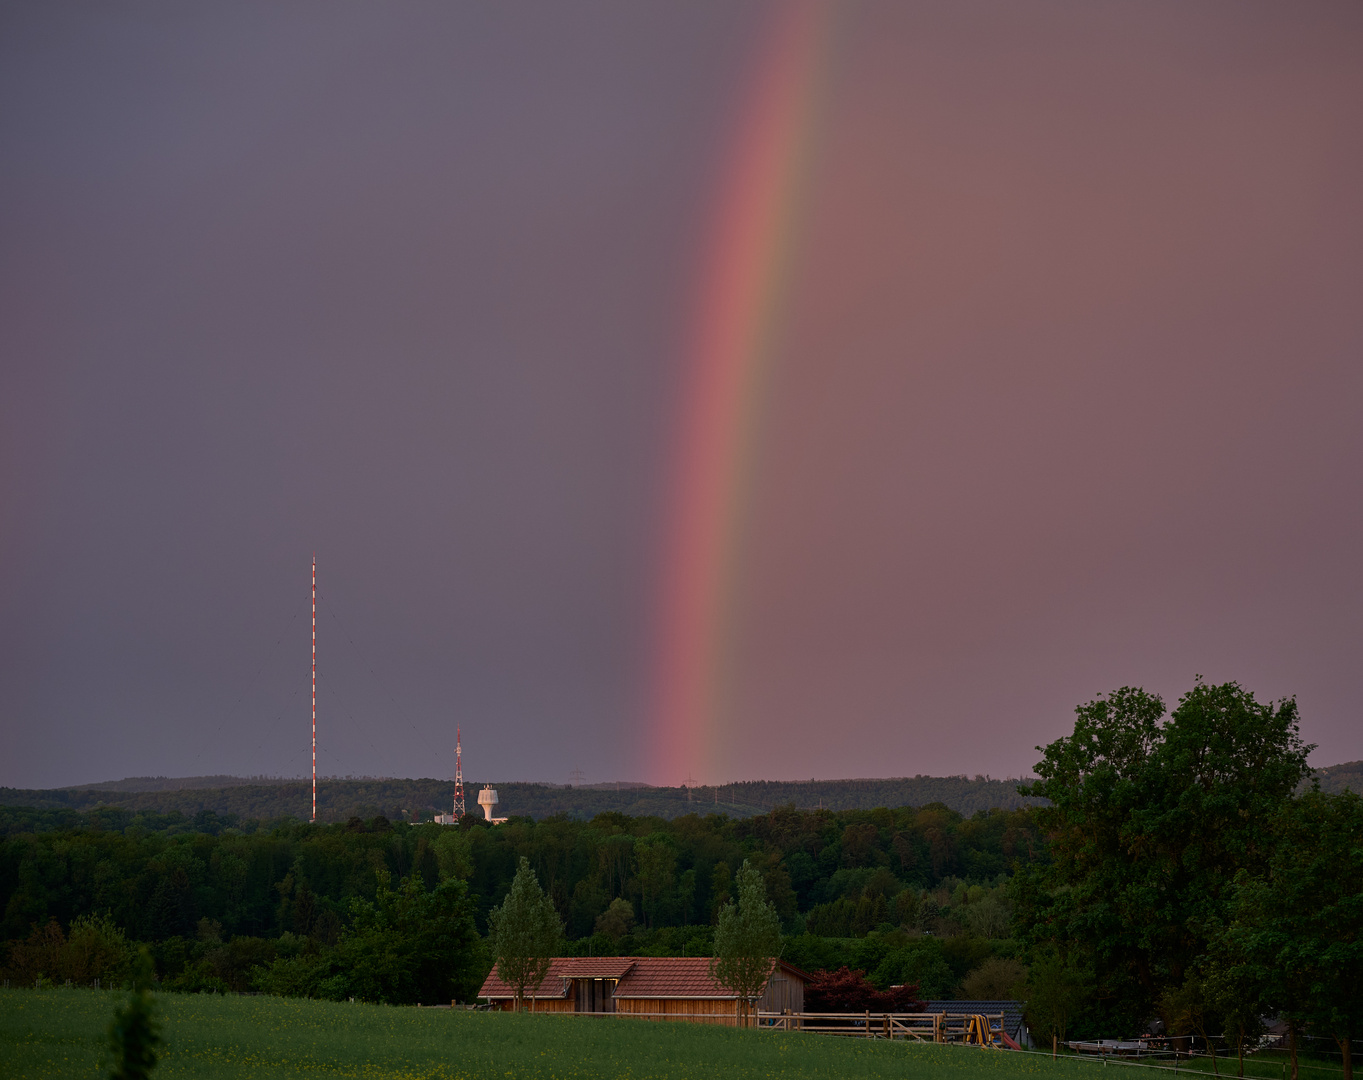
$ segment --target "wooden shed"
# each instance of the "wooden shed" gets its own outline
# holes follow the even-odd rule
[[[646,1019],[673,1019],[697,1022],[736,1025],[738,1016],[737,999],[709,976],[709,958],[610,957],[606,958],[555,958],[540,986],[526,989],[526,1005],[533,1010],[567,1013],[620,1013]],[[756,1008],[761,1011],[803,1011],[803,993],[810,976],[791,965],[778,961]],[[514,991],[500,979],[494,967],[477,995],[499,1009],[514,1009]]]

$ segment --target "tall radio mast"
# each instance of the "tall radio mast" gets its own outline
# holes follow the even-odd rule
[[[312,823],[316,822],[316,559],[314,554],[312,561],[311,608],[311,643],[312,657],[311,686],[312,762]]]
[[[462,779],[461,743],[461,731],[457,725],[455,787],[453,805],[453,815],[457,823],[466,814],[465,801]]]

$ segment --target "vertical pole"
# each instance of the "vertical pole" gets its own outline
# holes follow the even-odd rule
[[[312,823],[316,822],[316,561],[314,552],[312,563],[311,606],[311,709],[312,744]]]

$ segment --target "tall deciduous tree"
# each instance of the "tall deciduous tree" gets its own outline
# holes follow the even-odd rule
[[[1079,954],[1083,965],[1097,973],[1098,1024],[1129,1029],[1141,1023],[1169,988],[1181,986],[1226,916],[1231,886],[1239,872],[1262,873],[1267,867],[1275,818],[1310,771],[1305,761],[1311,748],[1299,739],[1296,702],[1261,703],[1237,684],[1209,685],[1199,681],[1164,722],[1163,700],[1139,689],[1124,688],[1078,708],[1074,732],[1046,747],[1036,783],[1020,790],[1051,801],[1037,816],[1051,838],[1052,865],[1018,884],[1020,925],[1027,927],[1034,947],[1048,943]]]
[[[709,973],[718,983],[733,992],[745,1008],[745,1016],[763,992],[772,974],[781,944],[779,916],[767,898],[765,885],[760,872],[745,860],[735,877],[738,895],[738,903],[729,902],[719,912]]]
[[[563,924],[550,898],[543,892],[527,858],[521,857],[508,895],[500,906],[492,909],[488,916],[491,941],[500,978],[515,990],[517,1010],[522,1008],[526,986],[538,986],[547,973],[563,937]]]

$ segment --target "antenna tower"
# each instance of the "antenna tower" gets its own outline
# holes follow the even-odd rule
[[[462,772],[461,729],[457,726],[456,733],[456,756],[455,787],[453,803],[453,815],[457,822],[466,814],[465,799],[463,788]]]
[[[311,606],[311,633],[312,669],[311,673],[312,749],[312,822],[316,822],[316,563],[315,552],[312,561]]]

